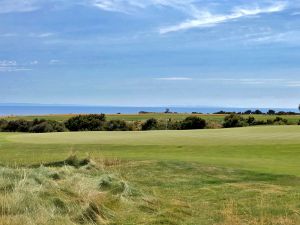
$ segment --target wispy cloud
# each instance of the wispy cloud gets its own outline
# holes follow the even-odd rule
[[[263,34],[259,36],[253,38],[249,38],[247,41],[247,42],[260,43],[264,44],[267,43],[293,43],[299,45],[300,37],[300,31],[286,31],[288,32],[275,33]]]
[[[159,78],[155,78],[156,80],[171,81],[185,81],[192,80],[192,78],[188,77],[163,77]]]
[[[293,87],[298,88],[299,87],[300,89],[300,81],[290,81],[286,83],[286,86],[289,87]]]
[[[55,34],[50,32],[47,32],[43,33],[31,33],[28,35],[29,37],[38,38],[45,38],[50,37],[55,35]]]
[[[204,84],[211,85],[233,85],[255,87],[265,87],[269,86],[284,87],[300,87],[300,80],[294,80],[282,78],[201,78],[181,77],[163,77],[159,78],[154,78],[155,80],[168,81],[191,81]]]
[[[89,3],[98,8],[107,11],[120,12],[124,13],[128,13],[128,14],[136,12],[141,9],[144,9],[150,6],[159,7],[167,7],[176,9],[186,13],[190,15],[195,13],[195,15],[199,13],[198,9],[194,5],[194,3],[198,1],[196,0],[183,0],[185,1],[179,0],[148,0],[144,1],[140,0],[91,0]]]
[[[26,68],[22,66],[19,66],[16,61],[12,60],[1,60],[0,63],[0,72],[11,72],[26,71],[31,70],[30,68]]]
[[[56,65],[61,63],[61,61],[57,59],[51,59],[49,62],[50,65]]]
[[[271,6],[262,8],[263,7],[247,8],[236,8],[229,14],[222,14],[218,15],[212,14],[208,11],[205,11],[198,15],[198,18],[188,20],[173,26],[164,27],[159,29],[159,33],[163,34],[196,28],[214,26],[218,24],[223,23],[241,18],[263,14],[279,12],[283,10],[287,7],[287,3],[281,2],[273,4]]]

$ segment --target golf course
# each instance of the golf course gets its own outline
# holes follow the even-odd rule
[[[1,166],[0,185],[0,224],[29,224],[63,224],[172,224],[176,225],[199,224],[233,225],[238,224],[269,224],[296,225],[300,223],[300,126],[290,125],[288,126],[262,126],[222,129],[186,130],[126,131],[103,131],[48,133],[0,133],[0,162]]]

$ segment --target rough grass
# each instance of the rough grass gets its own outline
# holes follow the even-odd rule
[[[176,120],[182,120],[187,117],[192,115],[190,114],[186,114],[182,113],[178,114],[174,114],[154,113],[155,114],[150,113],[148,114],[110,114],[106,115],[107,119],[119,119],[129,121],[142,121],[151,118],[161,119],[161,120],[170,118]],[[36,118],[43,119],[47,119],[60,121],[64,121],[75,115],[76,114],[64,114],[60,115],[47,115],[25,116],[16,116],[2,117],[9,120],[22,119],[28,120],[32,120]],[[227,115],[218,114],[220,115],[210,114],[191,114],[194,116],[198,116],[205,119],[209,121],[221,122],[224,118]],[[298,123],[300,119],[300,115],[280,115],[280,117],[287,119],[290,123],[294,124]],[[263,120],[265,121],[269,119],[274,119],[278,116],[276,115],[250,115],[252,116],[259,120]],[[243,115],[244,117],[248,117],[249,115]]]
[[[300,180],[296,177],[265,174],[214,167],[208,167],[197,163],[144,161],[140,162],[124,162],[117,160],[94,160],[83,166],[77,167],[66,165],[58,167],[16,168],[0,167],[0,224],[10,225],[95,224],[162,224],[185,225],[189,224],[214,225],[266,224],[275,225],[295,225],[300,223],[299,209],[300,191]]]

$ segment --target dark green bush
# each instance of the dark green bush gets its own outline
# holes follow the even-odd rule
[[[152,119],[148,119],[145,123],[142,124],[142,130],[156,130],[158,127],[158,121],[154,118],[150,118]]]
[[[252,116],[250,116],[245,120],[248,125],[251,126],[261,125],[265,125],[268,123],[262,120],[257,120]]]
[[[97,131],[104,130],[105,122],[105,115],[103,114],[91,114],[89,115],[81,115],[73,117],[67,120],[65,123],[66,128],[67,128],[71,131]]]
[[[62,123],[55,121],[40,119],[42,120],[35,119],[32,123],[32,125],[29,130],[29,132],[35,133],[39,133],[56,132],[61,132],[66,131],[66,129],[63,123]]]
[[[121,120],[111,120],[106,123],[105,130],[110,131],[127,131],[131,130],[131,129],[127,123],[125,121]]]
[[[227,116],[224,119],[223,127],[225,128],[238,127],[243,127],[248,125],[247,121],[241,116],[236,114],[231,114]]]
[[[31,122],[29,121],[23,120],[19,119],[21,120],[15,120],[9,121],[3,128],[2,127],[3,131],[10,132],[29,132],[30,126],[31,128]]]
[[[287,125],[288,124],[288,120],[281,117],[277,117],[273,120],[273,124],[278,125]]]
[[[193,116],[190,116],[186,118],[181,122],[181,128],[182,130],[193,129],[203,129],[205,128],[207,124],[205,120],[201,118]]]
[[[56,132],[61,132],[66,130],[64,124],[61,123],[56,121],[46,120],[40,120],[36,119],[32,121],[20,120],[15,120],[9,121],[1,120],[0,123],[0,129],[1,131],[12,132],[31,132],[35,133]]]

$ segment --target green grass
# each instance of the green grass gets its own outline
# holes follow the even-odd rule
[[[123,132],[75,132],[38,134],[20,133],[0,133],[0,205],[0,224],[14,225],[51,224],[122,224],[225,225],[300,225],[300,126],[263,126],[254,127],[227,129],[172,131]],[[68,157],[73,151],[80,157],[90,157],[96,161],[92,164],[78,168],[69,167],[33,168],[29,166],[42,163],[61,161]],[[98,188],[104,177],[113,177],[115,183],[104,189]],[[52,174],[58,174],[58,179],[53,179]],[[86,218],[89,214],[92,220]]]
[[[226,166],[234,168],[239,168],[261,172],[281,174],[300,175],[300,130],[300,126],[264,126],[262,127],[254,127],[227,129],[203,130],[177,131],[122,132],[74,132],[58,133],[36,134],[4,133],[0,134],[0,140],[2,140],[0,148],[0,156],[2,163],[20,163],[25,164],[35,162],[39,162],[55,160],[59,160],[65,157],[72,151],[76,152],[82,156],[89,154],[98,157],[116,157],[131,160],[154,160],[191,161],[211,165]]]
[[[154,118],[162,120],[171,118],[175,120],[182,120],[187,117],[191,115],[192,114],[186,114],[182,113],[178,114],[174,114],[154,113],[155,114],[150,113],[150,114],[110,114],[106,115],[108,120],[115,119],[119,119],[129,121],[141,121],[146,120],[150,118]],[[47,119],[60,121],[64,121],[75,115],[69,114],[64,114],[60,115],[48,115],[26,116],[16,116],[2,117],[9,120],[22,119],[28,120],[32,120],[36,118],[41,119]],[[223,120],[226,115],[203,114],[193,114],[194,116],[198,116],[207,120],[212,121],[220,122],[223,121]],[[294,124],[298,123],[300,119],[300,115],[283,115],[279,117],[281,117],[287,119],[290,123]],[[275,119],[277,115],[250,115],[252,116],[259,120]],[[248,117],[249,115],[243,115],[244,117]]]

